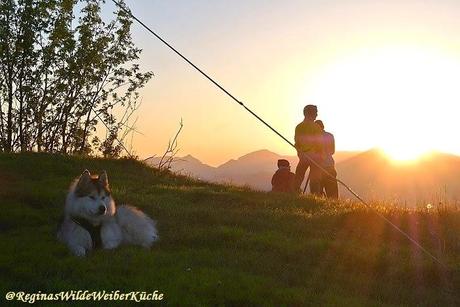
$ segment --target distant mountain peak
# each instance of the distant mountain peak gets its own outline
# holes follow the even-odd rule
[[[196,158],[190,154],[187,155],[179,158],[177,159],[180,160],[186,163],[196,164],[205,165],[202,161]]]
[[[259,159],[263,159],[278,158],[280,155],[266,149],[261,149],[263,150],[258,150],[244,155],[238,158],[239,161],[249,159],[254,159],[252,158]]]

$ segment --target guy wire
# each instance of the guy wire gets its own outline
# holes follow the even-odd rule
[[[156,33],[130,12],[132,11],[115,0],[112,0],[119,8],[134,19],[148,31],[168,47],[211,82],[236,102],[247,110],[252,115],[256,118],[290,145],[297,150],[294,144],[285,137],[250,109],[245,104],[239,100],[216,81],[198,67],[192,62]],[[341,180],[333,176],[319,164],[307,155],[304,155],[307,159],[327,175],[335,180],[343,186],[363,204],[405,237],[428,256],[443,267],[446,268],[446,265],[442,262],[412,237],[380,213],[365,201],[354,191],[346,184]]]

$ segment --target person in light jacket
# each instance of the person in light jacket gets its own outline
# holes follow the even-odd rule
[[[330,133],[324,130],[324,123],[320,120],[316,120],[315,123],[322,129],[323,151],[322,167],[324,168],[327,173],[326,174],[323,170],[320,182],[321,182],[321,190],[325,192],[326,197],[331,198],[338,199],[338,186],[336,178],[337,174],[335,167],[335,162],[333,158],[333,154],[335,153],[335,140],[333,134]]]

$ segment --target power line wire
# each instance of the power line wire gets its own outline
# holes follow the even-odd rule
[[[176,49],[160,36],[152,30],[140,20],[132,14],[131,10],[114,0],[112,0],[118,7],[144,27],[148,31],[194,68],[199,72],[207,79],[221,90],[251,114],[290,145],[297,150],[294,144],[285,137],[259,116],[233,95],[216,81],[207,74]],[[318,163],[306,155],[305,155],[309,161],[321,170],[328,176],[334,179],[344,187],[363,204],[404,236],[417,247],[443,267],[447,267],[442,262],[418,242],[374,208],[365,201],[353,190],[341,180],[333,176]]]

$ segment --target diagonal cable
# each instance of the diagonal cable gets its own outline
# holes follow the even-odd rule
[[[194,68],[199,72],[207,79],[245,109],[256,118],[290,145],[297,150],[294,144],[285,137],[259,116],[245,105],[216,81],[212,78],[166,41],[131,13],[130,9],[124,5],[114,0],[112,0],[120,9],[130,16],[140,24],[148,31]],[[443,267],[447,267],[436,257],[416,240],[409,235],[370,205],[346,184],[341,180],[333,176],[318,163],[306,155],[305,155],[309,161],[321,170],[329,177],[335,180],[343,186],[363,204],[405,237],[428,256]]]

